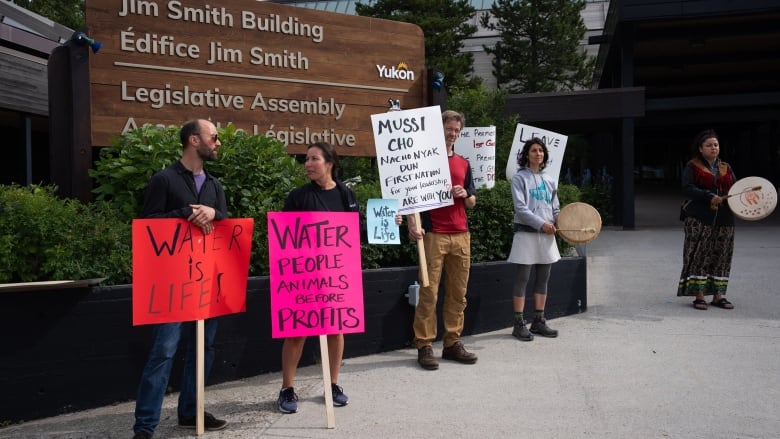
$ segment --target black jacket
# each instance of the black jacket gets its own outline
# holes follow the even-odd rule
[[[310,182],[291,191],[286,198],[283,211],[327,211],[328,209],[322,202],[317,194],[323,190],[316,183]],[[339,180],[335,180],[336,184],[341,196],[344,212],[359,212],[359,217],[360,237],[362,242],[368,242],[367,227],[364,215],[360,214],[358,202],[354,191]]]
[[[720,226],[734,226],[734,216],[727,203],[723,202],[717,210],[710,209],[710,201],[714,195],[723,196],[728,195],[728,190],[724,188],[718,189],[718,178],[712,173],[707,174],[706,182],[696,181],[697,167],[703,169],[708,167],[701,159],[697,158],[688,162],[683,170],[682,181],[682,190],[687,199],[681,212],[680,219],[683,220],[687,217],[694,217],[704,224]],[[719,160],[718,165],[722,177],[728,176],[732,182],[737,180],[733,171],[728,164]]]
[[[318,195],[322,190],[315,182],[309,183],[294,189],[288,194],[282,211],[328,211],[327,207],[323,205]],[[337,188],[341,195],[344,212],[359,212],[359,209],[355,193],[348,187],[340,181],[336,180]]]
[[[143,211],[143,218],[189,218],[192,213],[191,204],[200,204],[214,208],[216,212],[214,220],[227,219],[227,210],[226,197],[221,183],[204,169],[206,179],[199,194],[196,190],[193,174],[182,165],[179,160],[153,176],[146,190]]]

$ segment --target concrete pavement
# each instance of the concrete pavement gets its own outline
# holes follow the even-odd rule
[[[511,328],[464,338],[467,348],[480,356],[475,366],[442,361],[439,371],[424,371],[416,365],[416,350],[409,349],[345,360],[339,382],[351,399],[348,406],[335,409],[336,429],[327,429],[320,366],[300,368],[295,388],[300,397],[298,414],[281,415],[275,406],[282,375],[275,373],[207,387],[206,409],[231,422],[225,431],[204,433],[204,438],[467,438],[478,437],[549,438],[773,438],[780,437],[780,291],[780,229],[771,222],[738,227],[728,298],[736,305],[734,311],[711,307],[706,311],[693,310],[690,299],[674,297],[682,261],[682,232],[679,223],[642,226],[644,220],[638,217],[636,231],[607,228],[586,248],[588,260],[588,309],[585,313],[551,320],[550,325],[562,333],[557,339],[536,338],[533,342],[520,342],[511,336]],[[102,408],[24,423],[0,429],[0,438],[132,438],[133,400]],[[163,418],[154,438],[195,437],[193,430],[176,429],[175,395],[166,397]],[[433,347],[440,356],[440,342]]]

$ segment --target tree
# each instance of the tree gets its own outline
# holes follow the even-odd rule
[[[78,29],[84,26],[85,22],[85,0],[18,0],[17,5],[50,19],[55,22],[73,29]]]
[[[585,6],[585,0],[496,0],[489,13],[483,14],[480,18],[481,25],[490,30],[499,32],[499,40],[494,47],[483,46],[487,53],[494,56],[492,63],[498,86],[512,93],[550,92],[589,87],[595,61],[579,48],[587,29],[582,18],[581,13]]]
[[[448,96],[448,106],[463,112],[466,118],[466,125],[473,127],[488,126],[495,125],[497,136],[496,140],[495,161],[497,169],[502,169],[507,162],[512,145],[516,125],[520,122],[518,114],[504,115],[504,109],[506,105],[507,92],[500,89],[489,89],[482,84],[472,88],[455,90]]]
[[[425,38],[425,53],[427,67],[436,69],[445,74],[444,86],[448,89],[470,85],[473,68],[473,55],[468,52],[462,53],[463,41],[475,33],[478,28],[470,23],[477,10],[466,0],[378,0],[370,4],[356,3],[355,8],[359,15],[386,19],[416,24],[423,30]]]

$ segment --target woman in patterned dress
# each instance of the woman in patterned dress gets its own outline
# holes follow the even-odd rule
[[[690,202],[685,206],[683,216],[685,237],[684,242],[683,266],[678,287],[677,296],[695,296],[693,303],[694,309],[707,310],[706,296],[713,295],[711,305],[726,309],[732,309],[733,305],[724,297],[727,289],[734,245],[734,217],[726,201],[728,191],[737,179],[729,164],[719,159],[720,147],[717,135],[714,130],[705,130],[697,135],[693,143],[694,157],[686,164],[682,178],[683,193]]]

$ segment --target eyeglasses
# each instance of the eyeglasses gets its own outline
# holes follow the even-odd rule
[[[218,135],[219,134],[212,134],[214,135],[209,136],[213,142],[217,142],[219,140]],[[190,135],[195,135],[200,136],[201,133],[197,132],[193,133]]]

